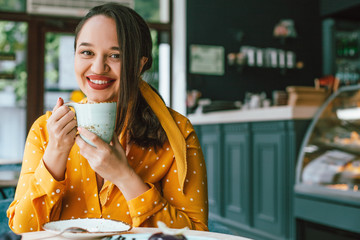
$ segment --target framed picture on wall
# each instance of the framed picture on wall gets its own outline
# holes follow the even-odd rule
[[[215,75],[224,75],[224,67],[225,63],[224,52],[224,47],[220,46],[202,45],[190,45],[190,73],[194,74]]]

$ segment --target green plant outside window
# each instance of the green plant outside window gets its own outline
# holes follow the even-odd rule
[[[27,76],[26,65],[27,34],[28,27],[27,23],[22,22],[6,21],[0,21],[0,73],[8,73],[8,76],[13,76],[6,79],[7,74],[3,75],[3,77],[0,77],[0,90],[4,90],[5,88],[12,87],[16,96],[16,101],[18,102],[25,99],[26,93]],[[13,56],[8,61],[13,62],[10,64],[6,64],[6,56]],[[5,66],[10,66],[9,69]]]
[[[20,12],[25,12],[26,8],[26,0],[0,0],[0,11]]]
[[[160,22],[160,0],[134,0],[134,10],[138,12],[147,22]]]

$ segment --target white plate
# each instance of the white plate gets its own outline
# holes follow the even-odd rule
[[[123,234],[120,236],[125,238],[119,238],[118,236],[114,236],[109,240],[120,240],[118,239],[127,240],[148,240],[149,238],[152,234]],[[185,236],[187,239],[188,240],[220,240],[214,238],[202,236],[189,236],[185,234]]]
[[[90,232],[64,232],[61,236],[68,238],[97,238],[114,235],[118,235],[131,229],[131,226],[123,222],[114,220],[107,219],[91,218],[84,219],[80,219],[62,220],[49,222],[43,225],[43,229],[47,231],[55,234],[59,234],[64,230],[70,227],[79,227],[87,230]]]

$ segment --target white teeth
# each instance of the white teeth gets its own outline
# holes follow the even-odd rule
[[[90,79],[91,82],[97,84],[101,84],[99,85],[104,84],[108,83],[109,82],[102,80],[94,80]]]

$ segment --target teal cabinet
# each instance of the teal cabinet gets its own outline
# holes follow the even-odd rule
[[[250,220],[250,203],[249,201],[250,189],[247,183],[250,176],[249,156],[250,152],[249,144],[250,140],[249,124],[230,124],[224,126],[224,142],[223,146],[224,150],[223,158],[224,188],[223,186],[224,203],[223,201],[224,211],[223,216],[227,219],[244,224],[249,224]]]
[[[285,122],[267,122],[265,123],[254,123],[252,128],[253,142],[252,141],[253,149],[252,168],[253,178],[252,176],[253,183],[252,187],[253,191],[253,227],[266,233],[278,236],[286,235],[284,233],[285,216],[284,211],[286,208],[286,200],[284,187],[286,182],[285,175],[286,169],[283,168],[283,163],[286,158],[286,141]]]
[[[236,234],[255,239],[295,239],[295,220],[293,216],[293,189],[295,178],[295,168],[297,156],[302,139],[310,120],[285,120],[281,121],[251,122],[225,124],[195,125],[199,137],[207,166],[209,197],[209,217],[227,226]]]
[[[221,179],[222,171],[220,171],[222,164],[219,160],[221,157],[220,136],[221,138],[221,127],[218,125],[207,125],[200,128],[201,135],[199,135],[199,130],[198,133],[201,144],[202,149],[206,163],[208,179],[208,198],[209,208],[212,213],[219,215],[221,215],[221,195],[219,194],[221,186]]]

